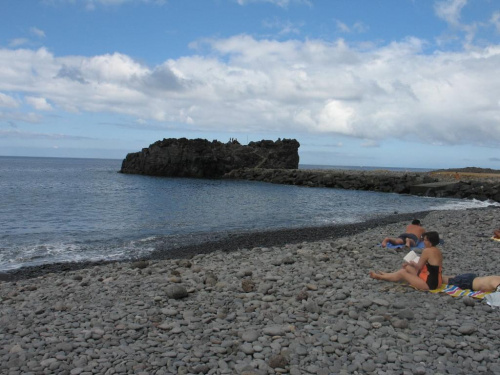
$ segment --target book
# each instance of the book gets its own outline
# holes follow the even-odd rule
[[[404,258],[405,261],[408,262],[413,262],[411,261],[418,263],[420,257],[415,251],[411,250]]]

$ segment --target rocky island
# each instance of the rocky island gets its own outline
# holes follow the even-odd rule
[[[247,146],[241,145],[235,138],[227,143],[223,143],[216,140],[211,142],[203,139],[197,139],[189,140],[185,138],[175,139],[171,138],[158,141],[139,152],[128,154],[122,164],[121,173],[173,177],[219,178],[233,169],[252,168],[297,169],[299,161],[298,149],[300,145],[298,141],[291,139],[280,139],[276,141],[264,140],[257,142],[250,142]]]

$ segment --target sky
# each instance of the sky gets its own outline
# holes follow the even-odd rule
[[[227,142],[234,137],[242,144],[263,139],[294,138],[300,142],[300,164],[418,168],[450,168],[471,166],[500,169],[500,28],[500,2],[496,0],[54,0],[4,0],[0,4],[0,156],[71,157],[124,159],[128,152],[136,152],[163,138],[200,138]]]

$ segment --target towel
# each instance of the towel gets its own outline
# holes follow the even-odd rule
[[[388,242],[386,248],[393,249],[398,249],[403,248],[406,246],[404,245],[394,245]],[[411,248],[415,248],[424,249],[425,245],[424,246],[424,242],[420,242],[414,247]],[[381,244],[378,245],[381,246]]]
[[[469,289],[461,289],[455,285],[442,284],[440,287],[434,290],[430,290],[431,293],[438,293],[440,292],[445,293],[454,297],[467,296],[479,299],[483,299],[487,295],[492,292],[477,291],[473,291]]]
[[[403,247],[406,245],[394,245],[388,242],[386,248],[395,249],[405,248]],[[425,245],[423,241],[419,241],[415,247],[412,247],[412,249],[415,248],[424,249],[425,247]],[[442,239],[440,239],[439,245],[444,245],[445,241]],[[378,244],[378,246],[381,246],[381,244]],[[500,241],[500,239],[498,239],[496,240]]]

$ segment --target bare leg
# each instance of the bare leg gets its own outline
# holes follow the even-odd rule
[[[500,276],[486,276],[484,277],[476,277],[473,281],[473,290],[478,291],[495,291],[496,289],[500,284]]]
[[[409,272],[404,269],[401,269],[392,273],[388,273],[382,272],[378,273],[371,271],[370,273],[370,277],[378,280],[382,280],[394,282],[405,281],[409,283],[412,286],[418,289],[425,290],[430,290],[426,282],[418,277],[417,275]]]
[[[406,238],[406,242],[405,246],[409,248],[414,247],[416,246],[415,241],[409,238]]]
[[[402,239],[398,238],[395,238],[387,237],[382,241],[381,246],[385,248],[387,245],[387,243],[390,243],[394,245],[403,245],[404,243]]]
[[[452,276],[442,275],[442,281],[444,284],[448,284],[449,279],[453,278],[456,276]]]

